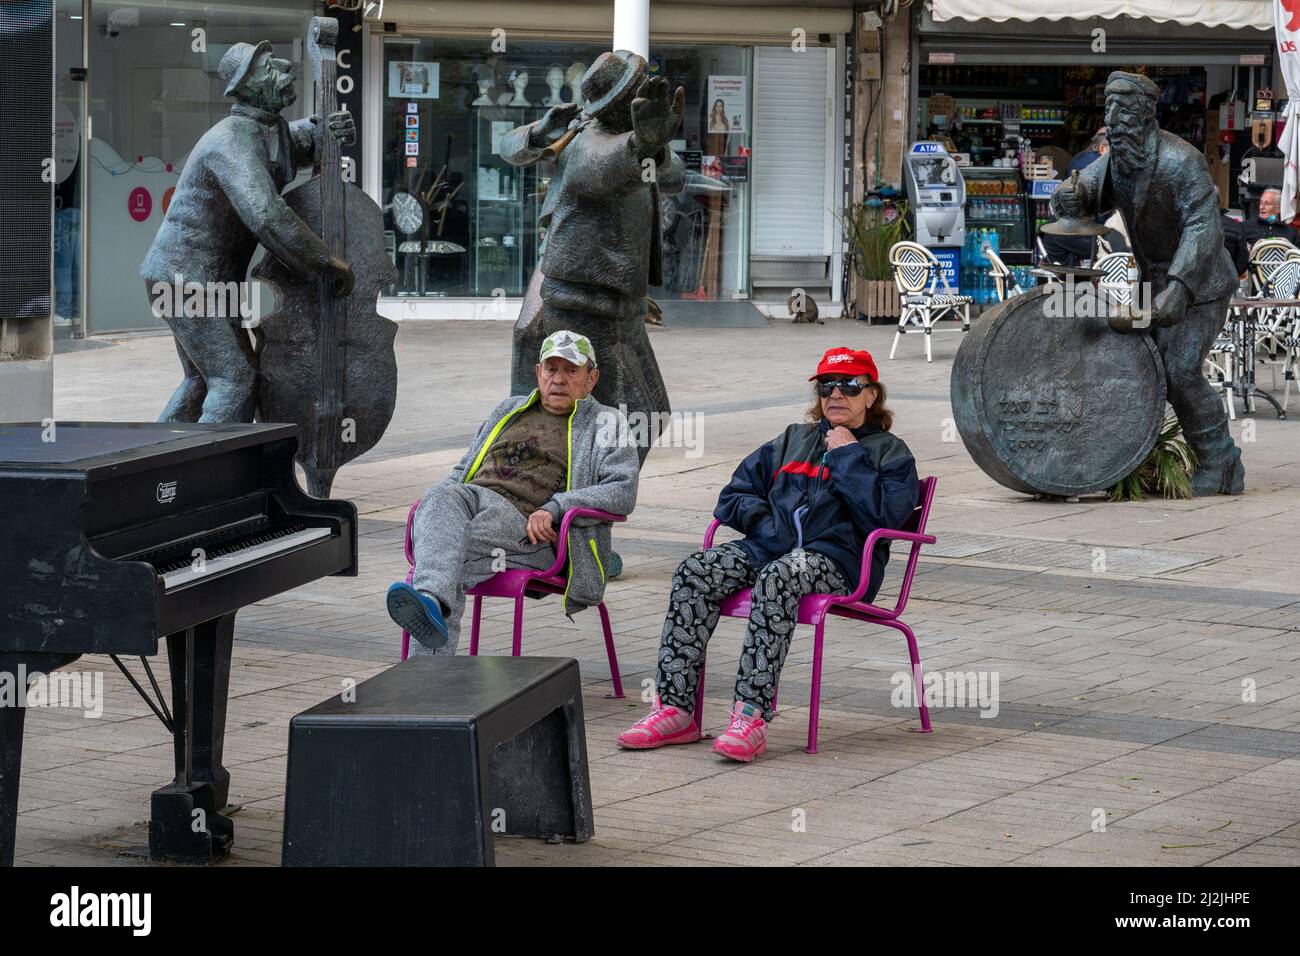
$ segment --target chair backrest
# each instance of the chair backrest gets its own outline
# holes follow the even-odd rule
[[[1010,270],[990,244],[986,242],[981,248],[981,252],[988,260],[990,264],[990,273],[993,278],[996,293],[1000,303],[1011,297],[1023,294],[1023,290],[1014,279]]]
[[[1259,240],[1252,248],[1249,263],[1252,294],[1272,297],[1276,295],[1275,291],[1276,279],[1287,279],[1287,275],[1279,276],[1275,275],[1280,271],[1288,271],[1287,264],[1296,248],[1286,240],[1281,238],[1268,238]]]
[[[901,530],[919,534],[925,533],[925,529],[937,484],[937,477],[932,476],[920,479],[918,486],[918,501],[911,515]]]
[[[914,295],[928,290],[932,292],[940,270],[938,260],[928,249],[916,242],[904,240],[896,243],[890,249],[889,258],[896,286],[900,294]]]
[[[918,484],[918,501],[911,515],[900,530],[924,535],[938,480],[936,476],[930,476],[920,480]],[[921,543],[912,543],[899,594],[892,615],[897,617],[906,607],[921,548]]]
[[[1099,293],[1121,305],[1132,305],[1134,301],[1136,270],[1135,258],[1130,254],[1123,252],[1113,252],[1102,256],[1095,264],[1095,268],[1102,270],[1105,274],[1099,281]]]

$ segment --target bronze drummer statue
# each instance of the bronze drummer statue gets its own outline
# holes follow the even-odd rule
[[[1152,310],[1150,332],[1164,365],[1168,399],[1199,462],[1190,482],[1195,495],[1241,494],[1245,486],[1241,452],[1230,436],[1225,408],[1202,374],[1202,365],[1227,316],[1229,300],[1237,285],[1236,271],[1224,246],[1217,196],[1202,153],[1180,138],[1159,128],[1155,116],[1160,89],[1146,76],[1116,71],[1107,80],[1105,113],[1110,151],[1082,170],[1076,185],[1066,182],[1051,197],[1052,212],[1061,217],[1081,217],[1116,208],[1122,215],[1142,281],[1150,283]],[[1131,319],[1116,317],[1109,324],[1118,332],[1131,330]]]

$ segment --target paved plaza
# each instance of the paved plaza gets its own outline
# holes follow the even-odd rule
[[[1278,422],[1269,409],[1232,423],[1246,462],[1247,495],[1178,502],[1035,501],[997,486],[975,466],[952,428],[947,379],[959,336],[935,336],[935,361],[927,365],[920,336],[908,336],[889,362],[892,328],[831,319],[825,325],[727,329],[657,328],[651,334],[680,422],[676,445],[653,450],[642,476],[638,509],[614,535],[626,569],[607,591],[627,698],[614,700],[595,610],[567,620],[555,600],[527,603],[524,653],[578,658],[582,669],[596,836],[582,846],[498,838],[498,864],[539,865],[799,864],[1248,865],[1300,863],[1300,582],[1296,570],[1300,504],[1300,419]],[[614,736],[645,711],[672,569],[699,544],[718,491],[743,456],[803,415],[811,397],[807,379],[824,350],[837,344],[868,348],[876,355],[900,435],[917,457],[919,473],[940,477],[930,528],[939,543],[923,552],[908,612],[928,674],[977,672],[997,681],[994,706],[934,707],[934,734],[919,734],[915,708],[894,705],[907,648],[896,632],[835,619],[828,627],[819,754],[805,754],[812,632],[800,627],[787,663],[767,755],[749,767],[722,760],[705,743],[650,752],[620,752]],[[507,392],[510,322],[403,323],[397,341],[400,372],[397,413],[382,443],[339,475],[334,495],[353,499],[361,514],[360,576],[325,579],[242,611],[238,619],[226,743],[236,835],[228,866],[279,864],[289,718],[398,661],[400,637],[384,611],[383,590],[406,573],[401,539],[408,506],[458,459],[485,414]],[[86,657],[71,667],[104,671],[106,705],[97,721],[67,710],[33,709],[28,713],[17,841],[18,864],[146,864],[148,795],[171,776],[172,740],[106,657]],[[178,365],[169,336],[137,336],[56,356],[56,419],[153,420],[177,381]],[[705,727],[714,734],[724,728],[743,622],[724,619],[710,647]],[[511,605],[486,602],[482,653],[508,653]],[[904,560],[897,545],[882,601],[892,599]]]

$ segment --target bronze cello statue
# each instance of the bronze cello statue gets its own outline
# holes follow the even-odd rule
[[[339,467],[373,447],[384,433],[395,407],[397,374],[394,344],[396,325],[376,312],[379,291],[396,281],[396,271],[385,250],[382,211],[358,186],[343,179],[341,144],[319,127],[319,165],[316,176],[285,194],[285,203],[320,236],[332,257],[349,263],[355,279],[351,288],[331,273],[302,274],[269,254],[253,274],[276,288],[280,306],[261,321],[260,374],[258,393],[259,418],[267,422],[297,422],[301,432],[298,459],[305,471],[309,493],[326,498]],[[314,17],[307,46],[314,67],[320,115],[329,116],[337,110],[336,79],[337,19]]]

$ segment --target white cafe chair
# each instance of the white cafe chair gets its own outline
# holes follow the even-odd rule
[[[900,318],[889,357],[893,359],[899,338],[912,326],[924,330],[926,361],[932,361],[931,334],[938,322],[946,317],[962,321],[961,332],[968,332],[970,323],[969,310],[971,297],[954,293],[948,283],[938,260],[927,248],[913,241],[899,241],[891,247],[889,257],[894,279],[900,298]],[[942,329],[939,331],[959,331],[956,329]],[[937,291],[941,284],[943,291]]]

